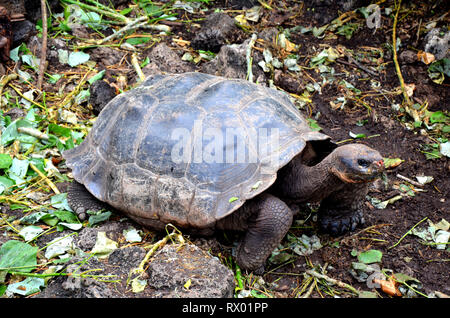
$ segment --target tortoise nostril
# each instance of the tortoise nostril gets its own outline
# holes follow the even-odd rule
[[[383,168],[384,166],[384,162],[382,158],[381,160],[374,162],[375,164],[378,168]]]

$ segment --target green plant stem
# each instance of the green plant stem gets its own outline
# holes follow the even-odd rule
[[[337,280],[329,277],[326,275],[318,273],[313,270],[307,270],[306,272],[307,274],[315,277],[321,279],[323,279],[329,282],[337,285],[340,287],[345,288],[358,295],[359,293],[355,288],[350,285]]]
[[[63,3],[74,4],[79,6],[80,8],[90,10],[118,20],[122,23],[127,24],[131,22],[132,20],[122,15],[117,13],[113,10],[108,7],[104,6],[99,3],[95,1],[88,1],[93,4],[94,2],[95,6],[90,5],[74,0],[61,0]]]
[[[416,224],[401,237],[397,243],[387,248],[390,249],[396,247],[407,235],[411,233],[411,231],[421,223],[427,219],[429,218],[427,217],[426,217],[420,221]]]

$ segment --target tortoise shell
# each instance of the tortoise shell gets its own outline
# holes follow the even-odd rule
[[[207,227],[241,207],[246,201],[258,195],[273,184],[277,176],[277,171],[303,150],[308,141],[330,139],[326,135],[311,130],[308,124],[285,93],[238,79],[230,79],[195,72],[173,75],[158,75],[149,77],[139,86],[112,99],[100,113],[90,132],[80,145],[63,153],[67,164],[71,169],[75,180],[83,184],[96,198],[133,217],[151,219],[183,226],[202,228]]]

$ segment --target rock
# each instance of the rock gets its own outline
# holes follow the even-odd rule
[[[98,115],[104,107],[109,101],[115,97],[115,89],[108,84],[108,83],[103,80],[99,80],[95,82],[90,86],[90,92],[89,103],[93,106],[93,114]]]
[[[15,107],[13,108],[12,108],[6,112],[5,111],[4,116],[10,116],[12,122],[19,118],[25,117],[26,113],[23,109]]]
[[[247,65],[246,54],[248,45],[250,40],[249,39],[240,44],[223,45],[214,59],[202,65],[201,71],[209,74],[227,77],[228,78],[236,78],[245,79],[247,76]],[[266,82],[265,77],[263,72],[257,64],[260,59],[256,58],[253,58],[252,68],[253,76],[260,83]]]
[[[125,53],[121,53],[121,51],[115,50],[109,47],[98,47],[89,52],[91,61],[92,60],[96,60],[100,63],[106,66],[109,66],[120,63]]]
[[[260,3],[256,0],[228,0],[227,3],[227,5],[233,9],[241,9],[246,8],[248,9],[256,5],[260,5]]]
[[[450,36],[450,31],[446,32],[441,35],[441,30],[438,28],[434,28],[429,31],[424,40],[425,44],[424,45],[424,51],[431,53],[435,56],[436,60],[439,60],[445,58],[450,58],[449,46]]]
[[[221,12],[219,13],[214,13],[208,16],[203,24],[201,29],[191,42],[191,46],[196,50],[200,49],[218,53],[222,45],[233,43],[235,43],[241,31],[236,26],[234,20],[226,14]]]
[[[25,12],[24,0],[0,0],[0,6],[5,7],[11,15],[12,14],[24,14]]]
[[[95,279],[90,277],[79,277],[71,275],[72,276],[59,276],[49,281],[48,285],[42,292],[35,296],[35,298],[106,298],[117,297],[107,283]],[[95,258],[91,258],[88,260],[77,257],[71,259],[71,264],[68,265],[65,270],[66,273],[77,273],[79,274],[90,269],[103,269],[104,265]],[[96,271],[94,272],[90,272],[91,275],[102,274],[102,271]]]
[[[35,25],[30,22],[31,21],[25,20],[23,21],[19,21],[12,23],[12,30],[13,34],[12,43],[12,48],[14,48],[27,41],[31,36],[31,35],[35,33]]]
[[[159,74],[163,72],[172,73],[179,73],[190,72],[194,70],[194,66],[184,61],[169,47],[164,43],[160,43],[152,49],[148,55],[150,63],[142,69],[143,73],[147,76],[155,74]]]
[[[418,60],[417,53],[411,50],[404,50],[399,54],[399,58],[398,59],[400,63],[405,64],[411,64],[417,62],[418,62]]]
[[[23,1],[25,9],[25,15],[26,19],[30,21],[35,25],[37,21],[42,18],[40,1],[32,0],[14,0],[17,1]],[[47,0],[46,3],[52,14],[63,12],[63,7],[59,0]]]
[[[280,70],[275,70],[274,75],[274,83],[275,85],[280,87],[284,90],[298,95],[301,95],[305,87],[305,83],[303,81],[301,77],[296,77],[286,72],[284,72]]]
[[[221,297],[232,297],[234,289],[234,277],[232,271],[226,267],[216,258],[203,251],[194,245],[190,244],[178,245],[165,245],[154,257],[148,268],[149,279],[148,280],[149,286],[155,288],[155,297],[186,297],[197,298],[212,297],[216,298]]]
[[[120,266],[122,271],[126,272],[128,274],[129,270],[133,269],[138,267],[140,263],[143,259],[146,253],[146,249],[136,246],[127,246],[129,247],[121,248],[117,249],[110,254],[108,260],[108,264],[113,265]]]

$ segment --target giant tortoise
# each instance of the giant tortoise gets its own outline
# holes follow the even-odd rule
[[[288,206],[293,203],[320,202],[318,215],[321,228],[337,236],[352,229],[364,222],[363,203],[370,183],[379,176],[383,169],[383,160],[379,152],[359,143],[336,146],[327,135],[312,130],[285,93],[243,80],[225,78],[194,72],[174,75],[156,75],[148,78],[139,86],[112,99],[101,112],[91,131],[80,145],[63,153],[76,181],[72,183],[68,195],[69,204],[82,219],[87,210],[99,209],[106,204],[115,208],[144,226],[162,230],[168,223],[198,232],[215,229],[245,231],[245,236],[237,248],[236,261],[242,268],[259,272],[263,271],[266,260],[291,227],[294,212]]]

